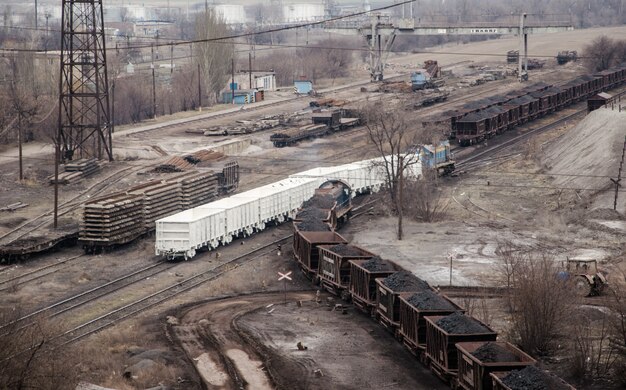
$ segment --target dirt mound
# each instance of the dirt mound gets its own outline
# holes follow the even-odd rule
[[[315,207],[309,207],[302,210],[297,213],[296,219],[301,220],[320,220],[320,221],[329,219],[329,211],[325,210]]]
[[[459,312],[457,312],[437,320],[435,324],[449,334],[472,334],[493,333],[488,328],[478,322],[474,319]]]
[[[625,133],[623,124],[626,119],[626,112],[613,111],[609,109],[598,109],[587,115],[580,123],[546,147],[543,153],[543,162],[547,168],[547,173],[558,174],[554,179],[554,185],[575,188],[603,188],[611,183],[605,176],[616,176],[619,168]]]
[[[453,304],[441,296],[434,292],[430,290],[427,290],[416,293],[409,297],[407,301],[416,308],[422,310],[455,310],[456,308]]]
[[[363,256],[363,254],[357,247],[347,244],[340,244],[330,247],[329,249],[333,252],[341,256]]]
[[[392,264],[384,260],[378,256],[374,256],[367,261],[360,265],[363,267],[363,268],[371,272],[390,271],[395,270]]]
[[[427,282],[417,277],[410,272],[404,270],[395,273],[386,278],[382,280],[382,283],[393,291],[396,292],[409,292],[427,290],[431,289]]]
[[[503,346],[494,342],[487,342],[477,349],[471,353],[475,357],[481,361],[486,363],[499,362],[517,362],[521,361],[519,357]]]
[[[303,231],[329,231],[331,230],[330,226],[322,221],[318,220],[312,220],[308,221],[304,221],[296,224],[298,230]]]
[[[511,390],[566,390],[571,389],[561,379],[547,372],[541,370],[534,366],[528,366],[521,370],[513,370],[506,376],[501,379],[504,384],[511,388]]]

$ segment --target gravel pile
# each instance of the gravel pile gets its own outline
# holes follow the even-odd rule
[[[456,307],[452,303],[436,293],[430,290],[425,290],[414,294],[407,299],[407,300],[411,305],[420,310],[456,310]]]
[[[506,376],[501,379],[503,383],[513,390],[565,390],[572,389],[557,377],[551,374],[541,370],[534,366],[528,366],[521,370],[513,370]]]
[[[302,210],[297,213],[296,219],[301,220],[324,220],[328,219],[329,215],[329,211],[314,207],[309,207]]]
[[[503,346],[494,342],[487,342],[477,349],[471,353],[471,354],[482,362],[488,363],[501,362],[517,362],[521,361],[519,357]]]
[[[389,271],[393,271],[394,269],[392,265],[384,260],[378,256],[374,256],[365,262],[361,264],[361,267],[371,272]]]
[[[465,315],[459,312],[455,312],[436,321],[436,325],[445,331],[450,334],[474,334],[491,333],[491,331],[471,317]]]
[[[336,201],[334,197],[330,195],[315,195],[314,197],[304,202],[302,208],[307,208],[312,206],[323,209],[329,209],[333,207]]]
[[[403,270],[395,273],[382,280],[382,283],[389,288],[394,292],[409,292],[416,291],[429,290],[430,288],[427,282],[422,280],[411,273]]]
[[[312,220],[308,221],[304,221],[297,224],[296,225],[299,231],[329,231],[331,230],[330,226],[322,221],[318,220]]]
[[[331,247],[329,249],[333,252],[341,256],[363,256],[363,253],[357,248],[351,245],[347,244],[339,244]]]

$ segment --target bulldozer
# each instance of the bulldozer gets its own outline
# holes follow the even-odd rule
[[[588,260],[570,259],[568,258],[565,265],[565,270],[561,272],[565,279],[572,280],[576,295],[583,297],[592,296],[601,294],[608,284],[607,279],[603,272],[598,270],[596,260]]]

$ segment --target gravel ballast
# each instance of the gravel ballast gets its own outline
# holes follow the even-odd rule
[[[436,325],[438,326],[446,332],[450,334],[475,334],[494,333],[483,325],[478,322],[474,319],[459,312],[451,314],[436,321]]]
[[[528,366],[521,370],[513,370],[506,376],[501,379],[504,384],[514,390],[567,390],[572,388],[567,385],[559,378],[547,372],[541,370],[534,366]]]
[[[331,230],[330,226],[322,221],[318,220],[312,220],[308,221],[304,221],[296,224],[298,230],[303,231],[329,231]]]
[[[434,292],[430,290],[426,290],[424,291],[418,292],[410,296],[407,300],[411,305],[420,310],[455,310],[457,309],[451,302]]]
[[[471,353],[475,357],[482,362],[486,363],[505,362],[521,362],[520,358],[515,354],[501,345],[493,342],[488,342],[483,345]]]
[[[394,292],[412,292],[416,291],[429,290],[431,289],[427,282],[417,277],[410,272],[403,270],[393,274],[382,280],[382,283],[389,288]]]
[[[308,200],[303,203],[302,208],[305,208],[313,206],[322,209],[328,209],[332,208],[335,204],[336,200],[335,198],[329,195],[315,195],[314,197]]]
[[[378,256],[374,256],[365,262],[361,264],[361,267],[371,272],[391,271],[395,270],[392,264],[384,260]]]
[[[296,214],[296,219],[309,221],[312,220],[327,220],[329,217],[329,211],[315,207],[310,207],[301,210]]]
[[[355,256],[364,256],[365,254],[358,249],[358,248],[348,244],[339,244],[333,246],[329,248],[330,251],[344,257],[350,256],[354,257]]]

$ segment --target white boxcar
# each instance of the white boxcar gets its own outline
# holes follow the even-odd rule
[[[223,210],[200,209],[193,208],[156,221],[156,254],[168,257],[181,257],[190,258],[194,256],[197,248],[206,247],[212,249],[218,246],[225,231],[225,214]]]
[[[238,198],[228,197],[203,205],[197,207],[197,209],[222,210],[225,214],[225,231],[220,241],[224,245],[230,243],[234,237],[242,233],[245,235],[251,235],[260,222],[258,210],[259,208],[259,198]]]

